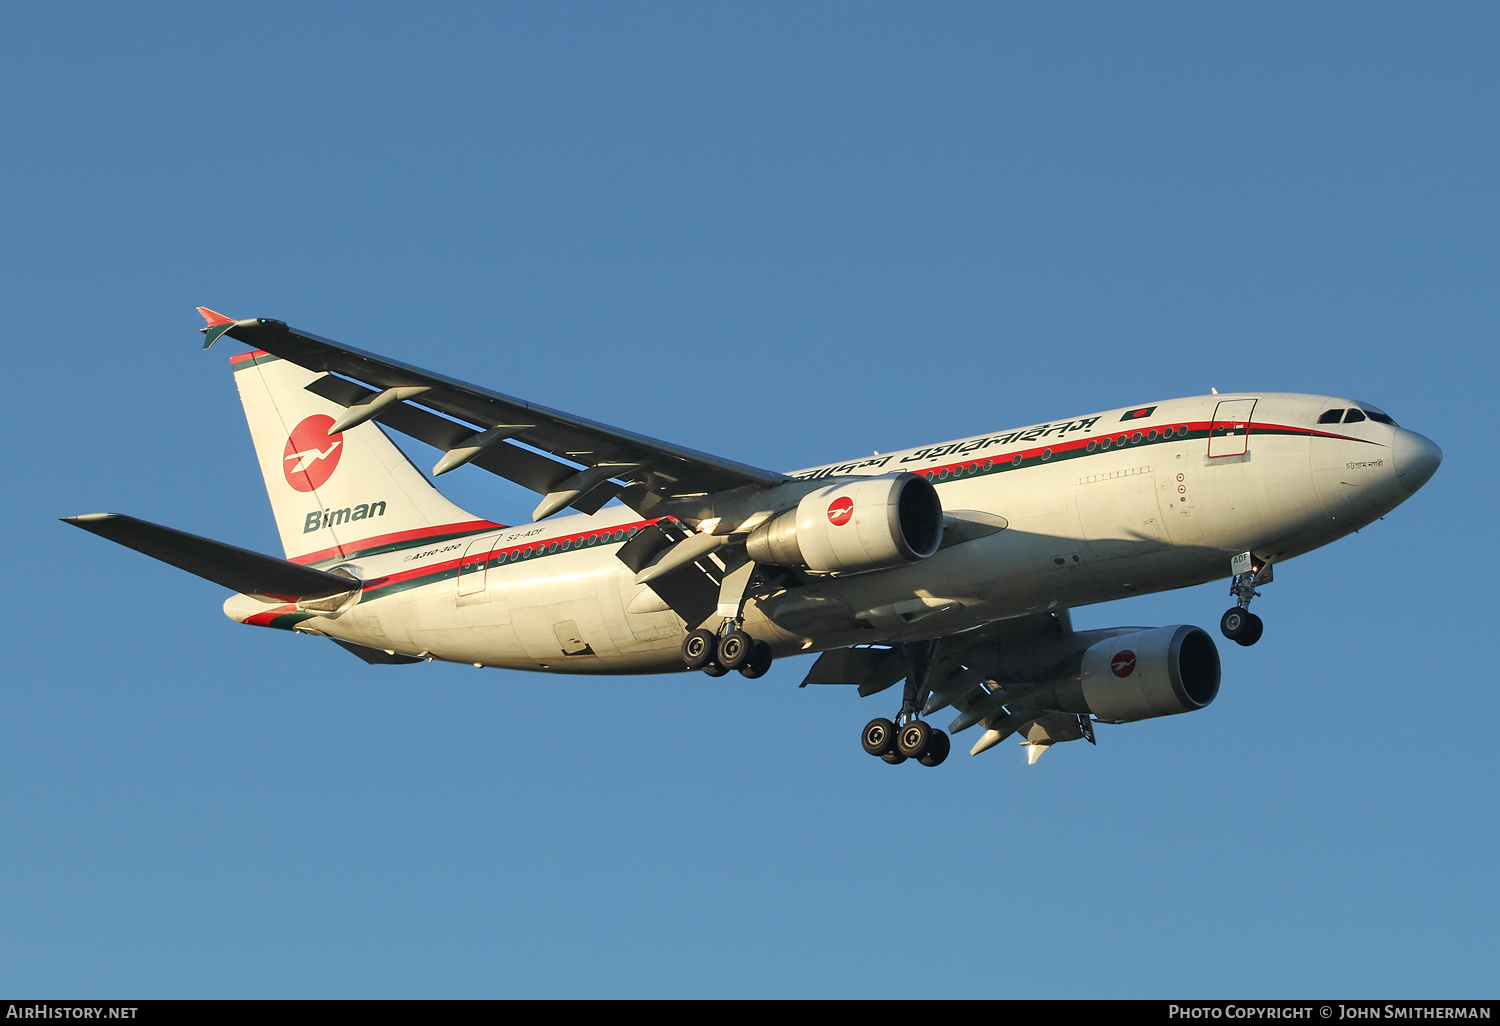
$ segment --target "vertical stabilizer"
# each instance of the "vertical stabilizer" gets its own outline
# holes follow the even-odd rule
[[[322,375],[260,351],[232,356],[231,362],[286,557],[305,565],[338,561],[498,527],[465,511],[438,492],[372,420],[329,435],[345,408],[306,390],[307,385]]]

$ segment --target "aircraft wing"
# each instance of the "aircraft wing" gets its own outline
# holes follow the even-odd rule
[[[650,508],[659,499],[717,492],[742,487],[770,488],[788,481],[788,477],[558,411],[356,349],[264,318],[236,321],[202,308],[209,345],[222,334],[311,370],[330,372],[308,388],[349,408],[334,426],[339,431],[370,418],[448,452],[433,470],[440,474],[469,461],[545,496],[535,515],[538,520],[569,506],[591,514],[617,494],[635,509]]]

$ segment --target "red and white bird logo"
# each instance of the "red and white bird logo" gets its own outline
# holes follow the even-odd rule
[[[834,500],[828,507],[827,515],[831,523],[835,526],[842,526],[848,523],[852,516],[854,505],[852,498],[844,496]]]
[[[293,429],[284,447],[283,466],[284,476],[291,487],[300,492],[311,492],[324,484],[332,474],[340,459],[343,441],[342,432],[329,437],[328,430],[335,422],[331,416],[315,415],[306,418]]]
[[[1134,673],[1136,665],[1136,654],[1131,650],[1121,650],[1113,656],[1111,663],[1112,672],[1118,677],[1123,678],[1129,677]]]

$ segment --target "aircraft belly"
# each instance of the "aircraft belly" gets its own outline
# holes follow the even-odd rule
[[[359,604],[333,622],[339,626],[339,636],[350,635],[350,640],[408,653],[420,648],[410,634],[414,621],[413,612],[416,607],[410,596],[395,596],[385,600]]]

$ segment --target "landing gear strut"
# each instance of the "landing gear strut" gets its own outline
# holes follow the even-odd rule
[[[1261,637],[1264,627],[1260,618],[1248,610],[1252,599],[1258,596],[1257,587],[1272,580],[1272,563],[1261,560],[1249,553],[1242,553],[1231,561],[1232,576],[1229,594],[1236,600],[1236,605],[1224,613],[1221,619],[1220,628],[1225,637],[1242,646],[1254,645]]]
[[[903,691],[902,709],[894,721],[881,717],[872,720],[865,726],[862,736],[862,746],[867,753],[894,765],[914,758],[926,766],[937,766],[946,759],[952,747],[948,735],[918,718],[918,710],[927,697],[930,674],[935,660],[938,642],[934,640],[904,645],[908,671]]]

